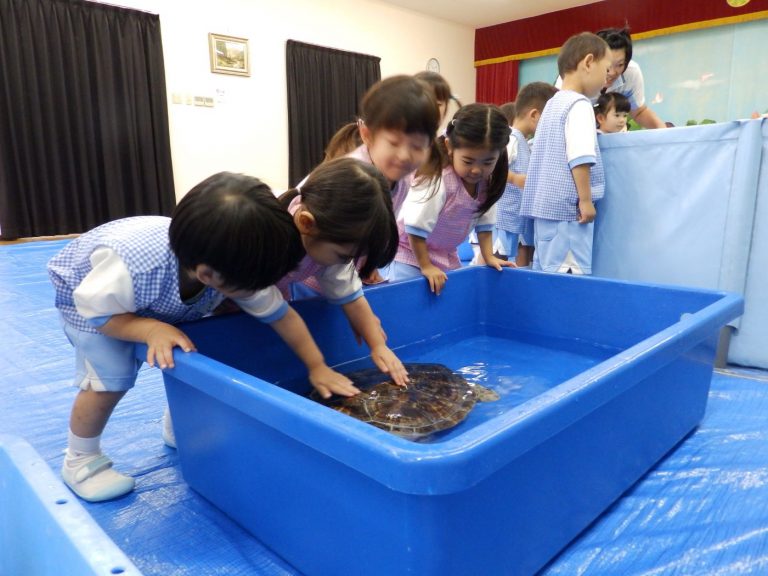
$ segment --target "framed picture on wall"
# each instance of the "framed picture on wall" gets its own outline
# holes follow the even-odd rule
[[[211,72],[216,73],[228,74],[246,76],[250,76],[250,66],[248,44],[248,40],[246,39],[211,33],[209,33],[209,48],[210,54]]]

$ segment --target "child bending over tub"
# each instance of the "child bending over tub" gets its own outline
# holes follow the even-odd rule
[[[195,186],[177,205],[171,217],[143,216],[121,219],[101,225],[72,241],[47,264],[55,290],[55,303],[61,317],[65,333],[75,349],[76,385],[80,388],[71,411],[68,445],[62,468],[62,479],[78,496],[93,503],[119,497],[134,489],[134,478],[117,472],[100,448],[101,435],[114,408],[135,382],[141,362],[134,355],[135,342],[148,345],[146,361],[151,366],[174,368],[173,349],[178,347],[187,352],[196,350],[193,342],[173,324],[198,319],[209,313],[228,296],[245,311],[271,325],[306,365],[310,381],[324,397],[334,393],[350,396],[358,392],[349,379],[328,367],[302,319],[284,300],[274,284],[297,265],[305,253],[300,236],[292,220],[266,185],[252,177],[224,172],[212,176]],[[175,445],[169,418],[164,418],[166,444]]]
[[[386,335],[363,293],[361,278],[367,277],[375,270],[390,263],[397,249],[397,228],[390,199],[388,182],[373,165],[351,158],[339,158],[319,165],[300,187],[286,191],[278,200],[290,215],[299,231],[306,254],[297,268],[284,276],[277,285],[288,300],[321,294],[330,302],[341,306],[359,342],[364,341],[369,347],[373,362],[399,385],[405,385],[408,379],[406,371],[399,359],[386,345]]]
[[[457,249],[472,229],[476,230],[482,255],[488,266],[501,270],[503,266],[515,267],[514,263],[499,259],[493,255],[492,230],[496,222],[496,203],[504,191],[508,172],[506,147],[510,136],[510,129],[506,118],[497,106],[482,104],[470,104],[459,109],[447,127],[445,136],[439,138],[436,148],[437,152],[418,174],[406,198],[398,218],[399,243],[396,257],[390,268],[390,280],[395,281],[422,275],[426,278],[433,293],[440,294],[448,278],[446,271],[457,269],[461,266]]]

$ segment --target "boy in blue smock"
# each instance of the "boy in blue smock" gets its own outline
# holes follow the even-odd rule
[[[568,39],[562,48],[558,58],[558,69],[563,81],[562,88],[547,103],[539,121],[522,198],[520,215],[534,219],[534,252],[533,269],[554,272],[591,274],[592,265],[593,222],[596,215],[595,202],[604,196],[604,174],[597,141],[594,114],[590,98],[597,95],[605,82],[610,63],[607,43],[593,33],[581,33]]]
[[[283,209],[268,187],[255,178],[225,172],[210,177],[193,188],[178,204],[171,218],[159,216],[140,216],[108,222],[76,238],[48,262],[48,270],[55,289],[55,302],[67,337],[75,349],[77,395],[71,412],[68,444],[62,468],[62,480],[81,498],[93,502],[113,499],[134,490],[134,479],[113,469],[111,460],[100,451],[100,437],[115,406],[134,385],[141,362],[135,358],[135,343],[145,343],[148,348],[146,360],[151,367],[174,368],[173,349],[177,346],[187,353],[196,350],[192,341],[173,324],[203,318],[228,296],[245,311],[271,325],[308,368],[310,381],[325,398],[333,392],[349,396],[357,392],[349,379],[328,367],[302,319],[284,300],[274,284],[297,265],[305,254],[300,235],[289,214]]]
[[[509,169],[505,191],[497,206],[497,233],[495,251],[503,258],[516,261],[518,267],[525,267],[531,264],[533,248],[533,222],[529,219],[521,216],[520,211],[522,191],[525,183],[531,154],[528,141],[535,133],[542,112],[547,102],[557,91],[556,87],[544,82],[533,82],[526,85],[519,91],[511,124],[510,143],[508,147]]]

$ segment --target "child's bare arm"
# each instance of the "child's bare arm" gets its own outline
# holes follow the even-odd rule
[[[167,323],[150,318],[141,317],[131,313],[125,313],[112,316],[99,330],[103,334],[120,340],[145,343],[148,347],[146,362],[151,366],[158,365],[161,369],[174,367],[172,350],[177,346],[186,352],[194,351],[195,347],[191,340],[179,329]]]
[[[410,245],[419,264],[422,273],[429,282],[430,290],[437,295],[440,294],[447,279],[446,273],[433,264],[429,256],[428,248],[426,243],[426,239],[415,235],[409,234],[408,236]]]
[[[644,128],[651,129],[666,128],[666,123],[651,109],[645,105],[631,112],[631,115],[634,120]]]
[[[310,382],[324,398],[328,398],[333,393],[346,396],[356,395],[359,391],[346,376],[334,370],[327,365],[321,352],[315,342],[303,320],[295,310],[289,306],[286,314],[279,319],[271,323],[272,327],[307,367]]]
[[[507,177],[507,182],[510,183],[519,188],[524,188],[526,179],[526,175],[521,173],[517,173],[509,170]]]
[[[578,222],[584,224],[594,221],[596,214],[596,210],[591,198],[590,171],[590,165],[586,164],[582,164],[572,168],[572,173],[578,194],[579,198],[579,218]]]
[[[401,362],[394,353],[386,345],[380,323],[370,307],[365,297],[361,297],[341,306],[355,332],[363,337],[371,352],[371,358],[381,371],[389,374],[396,384],[403,386],[407,383],[408,379],[407,373]]]

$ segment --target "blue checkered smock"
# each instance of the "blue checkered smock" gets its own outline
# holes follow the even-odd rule
[[[520,216],[522,189],[507,182],[505,190],[497,205],[497,228],[515,234],[524,233],[526,218]],[[527,174],[531,152],[525,136],[517,129],[512,128],[511,136],[517,140],[517,157],[509,166],[509,171],[521,174]]]
[[[560,221],[578,221],[578,195],[566,154],[565,127],[567,116],[574,104],[581,100],[589,103],[589,99],[579,93],[569,90],[561,90],[547,102],[537,127],[535,142],[532,151],[521,202],[521,215],[536,218]],[[603,167],[599,147],[595,143],[595,157],[590,172],[592,200],[595,202],[603,197],[605,184]]]
[[[63,250],[48,262],[48,272],[55,289],[55,304],[66,322],[80,330],[93,333],[98,332],[86,319],[77,312],[73,298],[73,292],[92,268],[90,260],[91,255],[97,248],[106,247],[112,249],[124,262],[132,277],[136,314],[170,323],[199,319],[215,308],[224,299],[223,295],[211,288],[207,288],[193,303],[186,304],[180,300],[178,277],[178,262],[169,245],[168,231],[170,218],[157,216],[140,216],[113,221],[100,226],[71,241]]]

